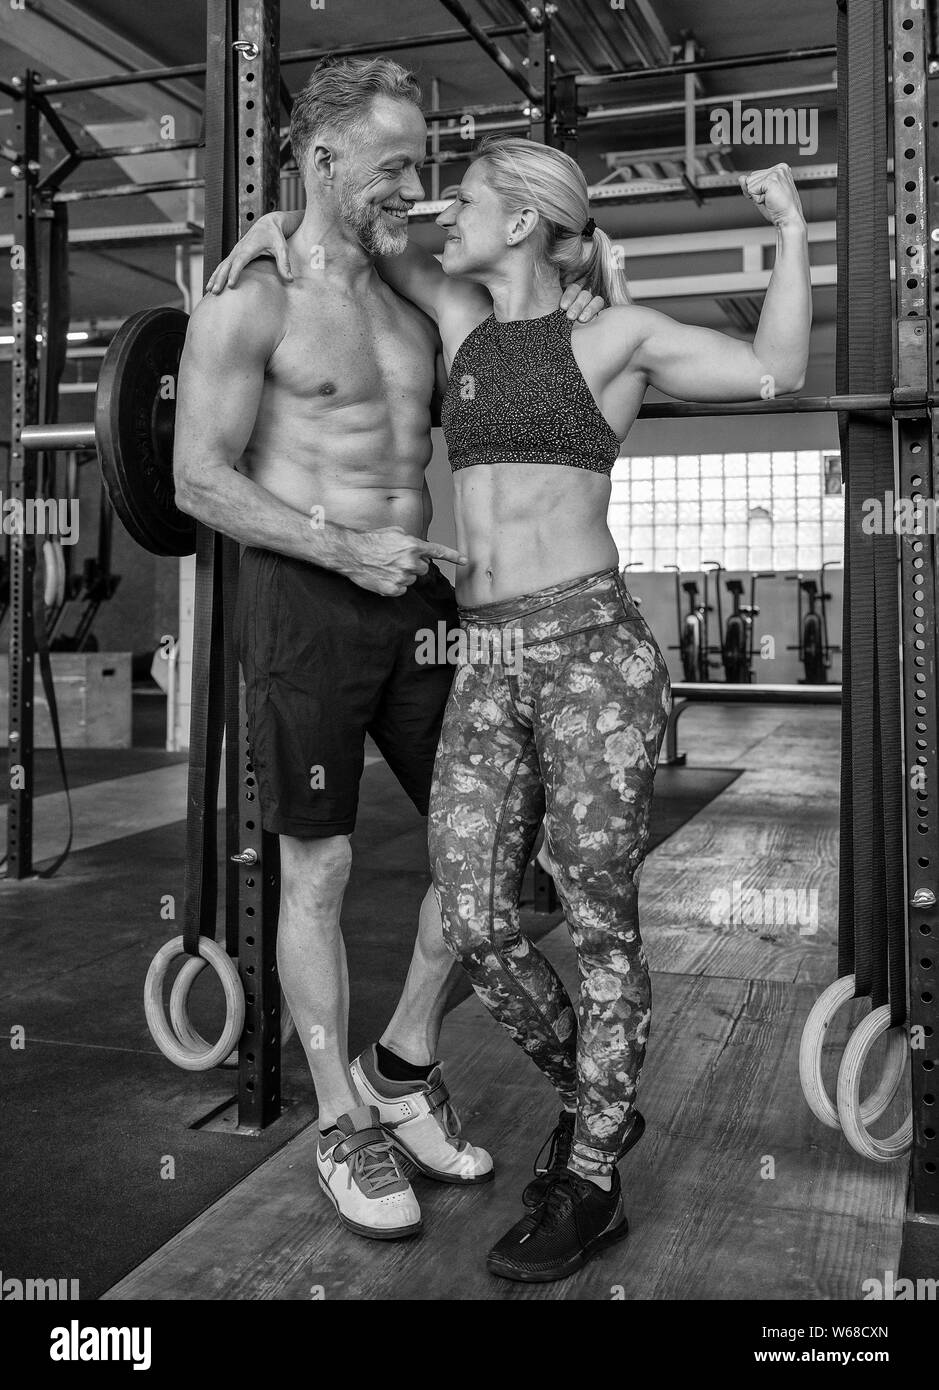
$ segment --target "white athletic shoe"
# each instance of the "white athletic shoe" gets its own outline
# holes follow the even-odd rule
[[[353,1083],[364,1104],[377,1109],[383,1126],[407,1158],[427,1177],[450,1184],[480,1184],[493,1179],[493,1160],[487,1151],[471,1144],[462,1137],[460,1120],[449,1101],[449,1092],[443,1080],[439,1065],[434,1067],[426,1082],[396,1081],[385,1078],[378,1069],[374,1044],[352,1062],[350,1068]]]
[[[393,1143],[381,1127],[377,1111],[373,1107],[360,1106],[337,1118],[336,1127],[340,1134],[329,1133],[324,1145],[322,1136],[317,1140],[316,1160],[321,1188],[334,1205],[340,1221],[347,1228],[363,1236],[378,1239],[395,1239],[416,1235],[422,1228],[420,1208],[409,1182],[402,1173]]]

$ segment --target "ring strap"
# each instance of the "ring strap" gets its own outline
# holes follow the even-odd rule
[[[230,856],[237,851],[239,795],[238,771],[239,733],[237,662],[232,653],[232,616],[237,590],[239,553],[237,543],[199,522],[197,536],[192,667],[183,935],[187,953],[200,956],[200,937],[215,938],[218,891],[217,808],[223,741],[227,729],[225,768],[227,804],[226,808],[225,911],[227,949],[236,954],[239,871]],[[237,178],[235,168],[235,102],[231,62],[225,62],[223,88],[218,100],[207,102],[203,120],[206,148],[225,151],[224,160],[208,161],[205,183],[205,272],[210,273],[238,238]],[[215,0],[209,9],[212,40],[231,52],[233,6],[230,0]]]
[[[845,483],[844,619],[842,643],[843,695],[840,825],[838,975],[854,975],[857,996],[870,996],[874,1008],[889,1004],[893,1026],[901,1023],[906,1013],[902,779],[894,771],[902,764],[896,538],[890,534],[867,536],[864,525],[864,500],[882,495],[894,486],[894,451],[890,415],[860,418],[842,410],[838,419]],[[888,239],[883,230],[887,215],[885,94],[882,79],[885,45],[882,0],[839,0],[837,25],[839,82],[838,225],[853,227],[850,249],[842,236],[838,246],[837,347],[837,390],[847,395],[863,381],[865,390],[890,390],[893,377]]]

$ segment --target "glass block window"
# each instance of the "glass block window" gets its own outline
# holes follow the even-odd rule
[[[683,570],[696,571],[709,561],[719,561],[727,570],[812,570],[843,559],[844,502],[838,454],[819,450],[619,458],[613,470],[609,523],[623,563],[654,571],[677,563]]]

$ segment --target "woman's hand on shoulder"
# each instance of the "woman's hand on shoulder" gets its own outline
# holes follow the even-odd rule
[[[287,237],[295,231],[304,214],[275,211],[259,218],[214,270],[206,283],[206,293],[218,295],[225,289],[235,287],[242,271],[253,260],[272,255],[281,278],[288,282],[294,278],[290,269]]]

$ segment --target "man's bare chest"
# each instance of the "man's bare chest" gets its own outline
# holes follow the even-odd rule
[[[353,301],[332,300],[316,304],[309,313],[291,312],[283,337],[269,364],[268,374],[272,381],[300,396],[336,403],[382,397],[429,396],[433,386],[437,341],[432,325],[420,312],[400,301],[372,303],[366,307]]]

